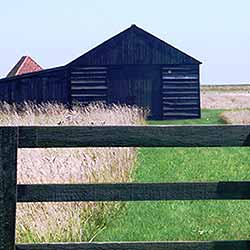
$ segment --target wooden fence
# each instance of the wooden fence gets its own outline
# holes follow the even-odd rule
[[[158,250],[168,249],[175,250],[179,249],[190,250],[213,249],[220,250],[250,250],[250,240],[186,242],[124,242],[102,243],[64,243],[42,244],[15,244],[15,232],[16,202],[35,202],[108,201],[178,200],[250,200],[250,181],[193,183],[150,183],[94,184],[78,184],[16,185],[17,159],[17,148],[26,148],[67,147],[128,147],[132,146],[149,147],[233,147],[250,146],[250,126],[240,125],[231,126],[227,125],[221,126],[114,126],[96,127],[92,126],[82,127],[0,127],[0,250],[55,250],[59,249],[70,250]]]

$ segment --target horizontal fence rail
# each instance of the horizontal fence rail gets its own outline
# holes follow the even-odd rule
[[[0,250],[55,250],[59,249],[66,250],[161,250],[167,249],[172,250],[246,250],[250,249],[250,241],[212,241],[190,242],[121,242],[99,243],[21,244],[15,244],[15,226],[16,202],[65,202],[88,201],[129,201],[164,200],[250,200],[250,181],[210,182],[151,183],[129,183],[95,184],[23,184],[17,185],[16,181],[17,165],[17,148],[78,147],[237,147],[250,146],[250,125],[231,125],[211,126],[206,126],[90,126],[78,127],[74,126],[40,127],[0,127]]]
[[[213,126],[207,125],[209,126],[99,126],[69,127],[65,126],[49,127],[20,127],[19,132],[19,147],[24,148],[64,147],[222,147],[245,146],[250,146],[250,125],[227,125]]]
[[[138,250],[250,250],[250,241],[245,241],[211,241],[191,242],[193,241],[187,242],[127,242],[105,243],[70,243],[64,244],[66,243],[56,244],[20,244],[16,245],[16,250],[70,250],[74,249],[81,250]]]
[[[17,185],[17,202],[51,202],[84,201],[126,201],[167,200],[209,200],[213,199],[218,200],[227,200],[250,199],[250,182],[216,182],[206,183],[138,183],[104,184],[59,184],[41,185],[43,184],[35,185]]]

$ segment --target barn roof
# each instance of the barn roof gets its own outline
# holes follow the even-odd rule
[[[151,34],[135,25],[132,26],[87,52],[70,63],[68,65],[73,65],[79,63],[90,65],[107,64],[105,65],[118,64],[201,64],[201,62],[189,55],[176,48]]]
[[[38,71],[42,70],[42,67],[35,62],[31,57],[27,56],[22,56],[20,60],[17,63],[11,70],[7,75],[6,77],[11,77],[24,74]]]

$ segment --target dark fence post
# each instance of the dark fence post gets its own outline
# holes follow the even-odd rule
[[[14,127],[0,127],[0,250],[15,250],[15,228],[16,206],[16,186],[17,164],[17,157],[18,135],[18,128]]]

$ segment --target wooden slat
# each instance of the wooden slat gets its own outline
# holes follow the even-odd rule
[[[75,67],[72,69],[76,71],[79,70],[87,70],[85,71],[92,70],[103,70],[107,69],[107,67],[103,67],[97,66],[99,67]]]
[[[82,126],[50,126],[46,127],[44,126],[22,127],[19,128],[19,148],[36,147],[36,148],[43,147],[102,147],[106,146],[113,147],[117,147],[121,146],[128,147],[134,146],[151,147],[155,146],[174,147],[193,147],[244,146],[250,146],[250,125],[193,125],[195,126],[186,125],[182,126],[171,125],[167,126]]]
[[[98,75],[107,74],[107,71],[77,71],[75,72],[71,72],[72,76],[77,75],[77,76],[80,75]]]
[[[196,106],[197,107],[186,107],[188,106],[180,107],[175,107],[167,106],[163,106],[163,111],[174,111],[179,112],[177,111],[186,112],[186,111],[195,112],[199,110],[200,109]]]
[[[173,72],[170,74],[166,72],[166,73],[163,72],[161,76],[163,80],[164,79],[177,79],[175,78],[180,79],[198,79],[198,75],[197,72],[193,73],[187,72],[184,73],[180,72]]]
[[[187,97],[186,96],[182,97],[163,97],[163,100],[193,100],[197,101],[200,100],[196,97],[198,96],[194,97],[189,97],[191,96]]]
[[[103,96],[107,96],[107,91],[108,91],[107,87],[106,89],[98,89],[94,88],[96,89],[71,89],[71,95],[72,97],[77,96],[96,96],[98,97]]]
[[[171,65],[169,66],[163,66],[162,69],[163,73],[165,71],[171,70],[172,71],[179,71],[183,72],[187,71],[194,70],[198,71],[198,67],[188,66],[190,65],[175,66],[171,66]]]
[[[0,127],[0,250],[11,250],[15,249],[15,228],[16,206],[16,184],[17,162],[17,140],[18,132],[17,128],[13,127]]]
[[[17,185],[17,202],[58,202],[81,201],[135,201],[158,200],[209,200],[213,199],[220,200],[225,200],[250,199],[250,182],[209,182],[205,183],[128,183],[106,184],[54,184],[44,185],[40,184],[34,185]]]
[[[162,83],[165,84],[179,84],[177,85],[186,84],[198,84],[198,80],[183,79],[179,80],[181,79],[173,79],[169,80],[162,80]]]
[[[183,92],[163,92],[162,95],[163,93],[163,97],[196,97],[196,99],[199,95],[199,93],[197,92],[185,92],[187,93]]]
[[[178,100],[163,100],[163,105],[177,105],[175,106],[182,105],[192,105],[192,104],[197,106],[199,102],[198,100],[185,100],[182,99]]]
[[[96,75],[84,76],[86,75],[82,76],[77,76],[79,75],[75,76],[71,76],[71,80],[78,80],[93,79],[100,79],[98,80],[102,79],[106,79],[107,78],[106,74],[102,75]]]
[[[188,96],[193,95],[197,95],[200,93],[197,91],[189,91],[183,90],[183,91],[180,89],[175,90],[177,91],[173,91],[167,90],[169,91],[163,91],[162,94],[166,96],[167,95],[175,95],[173,96],[180,95]]]
[[[71,81],[71,87],[100,87],[104,86],[102,87],[107,87],[107,83],[106,82],[102,84],[98,83],[94,82],[96,83],[83,83],[85,84],[81,83],[72,83]]]
[[[173,86],[163,85],[162,88],[163,90],[167,90],[172,91],[170,90],[174,91],[172,90],[183,91],[192,91],[190,90],[198,91],[198,87],[197,86],[191,87]]]
[[[237,241],[185,241],[181,241],[175,242],[171,241],[167,242],[114,242],[100,243],[96,242],[90,243],[64,243],[42,244],[16,244],[16,250],[78,250],[99,250],[97,249],[106,250],[250,250],[250,240],[239,240]]]
[[[162,79],[165,80],[180,80],[178,81],[183,80],[197,80],[198,78],[198,76],[162,76]]]
[[[86,86],[88,87],[84,86],[72,86],[71,84],[71,90],[106,90],[109,88],[106,86]]]
[[[164,101],[163,103],[163,107],[176,108],[186,108],[184,107],[189,108],[197,108],[195,107],[199,108],[198,105],[198,103],[192,102],[177,103],[175,102],[168,102]]]
[[[82,85],[87,84],[105,84],[106,82],[106,80],[96,80],[92,78],[91,79],[77,80],[71,80],[71,83],[74,84],[84,84]]]
[[[178,82],[180,83],[172,82],[174,83],[170,82],[165,82],[165,84],[164,82],[162,86],[163,90],[165,88],[196,88],[197,90],[198,86],[198,82],[192,83],[182,83]]]
[[[195,115],[190,116],[192,115],[189,114],[181,115],[173,114],[175,115],[168,115],[170,116],[164,115],[163,114],[163,119],[170,120],[179,120],[192,119],[199,118],[199,114]]]
[[[176,110],[172,112],[163,112],[164,117],[177,117],[175,116],[182,117],[190,118],[193,117],[197,117],[200,115],[195,111],[190,111],[192,112],[177,110]]]
[[[177,75],[177,74],[181,75],[185,74],[186,75],[198,75],[198,70],[194,69],[183,70],[179,70],[175,69],[176,70],[171,69],[167,69],[169,70],[162,70],[162,75]]]
[[[107,96],[73,96],[72,99],[72,101],[83,102],[89,102],[87,103],[94,102],[105,102],[107,100]]]
[[[99,97],[105,97],[108,95],[104,94],[87,94],[75,93],[70,95],[73,97],[94,97],[92,98]]]

